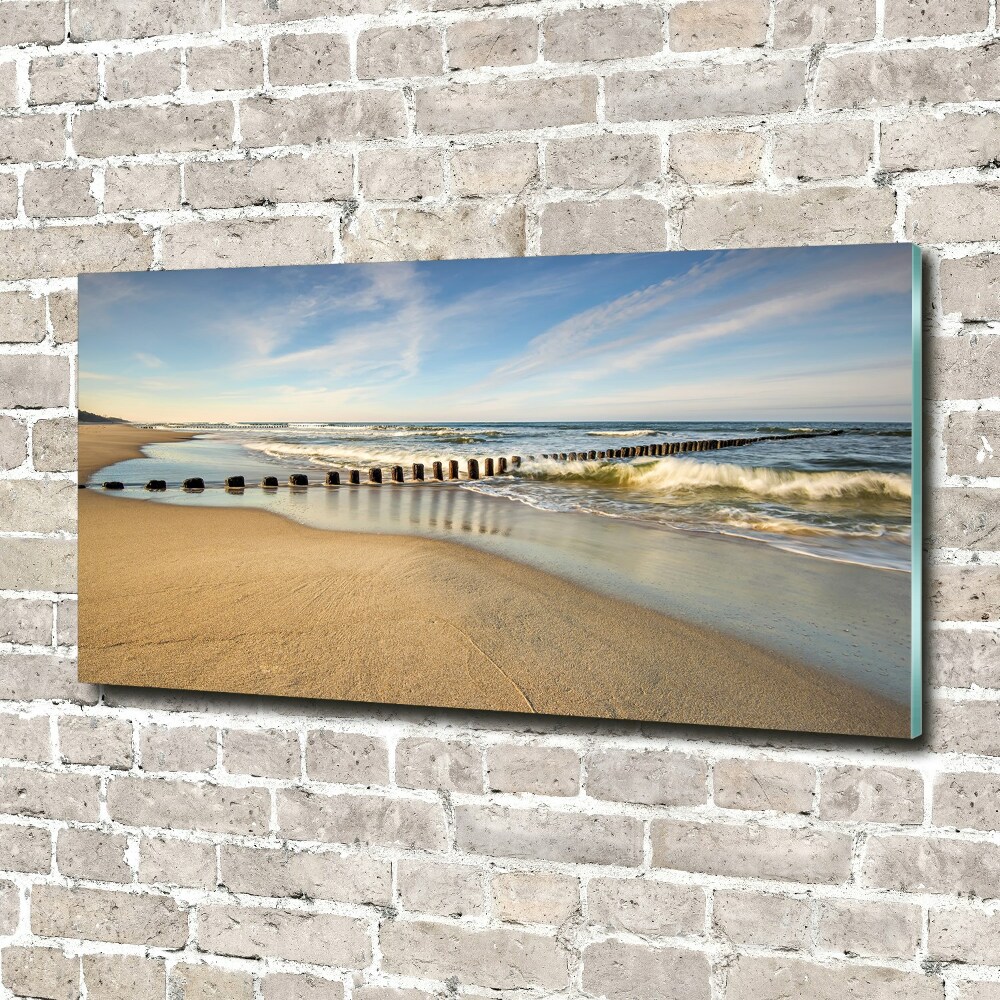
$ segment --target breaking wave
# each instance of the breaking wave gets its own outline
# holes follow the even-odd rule
[[[844,499],[908,501],[911,497],[911,481],[908,475],[871,471],[800,471],[694,461],[668,458],[640,464],[588,462],[533,462],[522,471],[524,476],[541,479],[572,479],[596,481],[611,485],[666,495],[711,491],[747,494],[763,498],[793,500],[831,500]]]
[[[591,430],[587,432],[588,436],[603,437],[633,437],[654,436],[661,432],[650,429],[642,429],[638,430],[630,429],[628,430],[613,430],[609,431],[601,430],[599,431]]]

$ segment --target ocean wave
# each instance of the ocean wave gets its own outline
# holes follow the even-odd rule
[[[244,442],[244,447],[278,460],[301,460],[320,467],[352,465],[356,467],[383,466],[396,464],[407,465],[413,462],[429,463],[441,459],[440,454],[403,448],[393,449],[390,444],[380,449],[368,447],[352,447],[348,444],[334,444],[263,441],[259,442]]]
[[[621,430],[601,431],[591,430],[587,432],[587,436],[604,437],[626,438],[633,437],[654,436],[661,432],[650,429],[643,429],[639,430]]]
[[[765,425],[760,425],[755,428],[757,432],[768,434],[795,433],[811,433],[817,431],[817,428],[810,426]]]
[[[731,508],[720,508],[715,515],[723,527],[806,538],[879,539],[905,544],[909,543],[911,537],[910,528],[903,526],[891,526],[874,522],[857,523],[851,526],[832,527],[755,511]]]
[[[544,461],[531,463],[521,473],[532,478],[559,480],[574,479],[592,481],[666,495],[672,495],[710,490],[736,492],[764,498],[796,500],[867,499],[909,500],[911,496],[911,477],[902,474],[871,471],[829,471],[817,472],[778,469],[667,458],[638,463],[562,462]]]

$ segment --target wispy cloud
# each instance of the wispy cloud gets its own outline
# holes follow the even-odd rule
[[[735,416],[771,393],[807,411],[848,398],[856,408],[876,409],[892,393],[861,373],[875,358],[898,357],[898,372],[908,365],[909,261],[906,247],[837,247],[829,248],[304,267],[124,275],[121,289],[111,275],[81,285],[81,397],[86,405],[135,419],[508,419],[668,418],[711,406]]]

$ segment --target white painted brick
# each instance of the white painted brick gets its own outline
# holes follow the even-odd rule
[[[946,169],[951,167],[974,166],[986,167],[1000,159],[1000,124],[996,111],[976,114],[955,113],[943,116],[931,114],[916,115],[900,121],[886,122],[881,125],[881,165],[885,170],[910,171],[917,169]]]
[[[108,100],[126,100],[174,93],[180,85],[182,51],[180,47],[163,50],[153,50],[109,56],[106,61],[105,74]]]
[[[0,22],[0,46],[28,44],[53,44],[63,41],[65,37],[65,6],[61,0],[13,0],[4,10],[4,15]]]
[[[545,19],[543,26],[546,59],[555,62],[577,62],[627,58],[652,55],[664,47],[662,13],[657,6],[617,6],[605,9],[597,8],[567,11]]]
[[[359,156],[360,188],[368,198],[379,200],[415,200],[438,197],[445,187],[441,153],[434,149],[406,149],[362,151]]]
[[[20,946],[3,950],[2,982],[15,996],[44,998],[44,1000],[77,1000],[80,996],[80,958],[68,956],[56,948],[49,948]]]
[[[310,85],[348,79],[350,75],[350,51],[347,37],[339,34],[320,33],[278,35],[271,40],[269,58],[269,76],[272,84],[281,86]]]
[[[216,849],[214,845],[174,838],[146,836],[141,839],[139,851],[138,881],[145,883],[187,887],[198,889],[213,889],[216,885]]]
[[[610,1000],[656,1000],[672,992],[694,1000],[709,1000],[711,993],[709,981],[709,962],[707,956],[692,950],[661,947],[610,939],[587,946],[583,954],[583,985],[588,994],[606,997]]]
[[[292,99],[251,98],[241,104],[241,125],[243,144],[249,147],[261,147],[317,143],[328,140],[366,139],[399,137],[405,134],[405,111],[402,96],[399,92],[381,89],[362,90],[307,95]]]
[[[159,997],[164,995],[166,987],[165,965],[163,961],[134,955],[88,954],[83,957],[83,970],[88,1000],[131,1000],[138,997]]]
[[[180,169],[176,165],[125,164],[109,168],[105,173],[104,207],[107,212],[149,211],[179,209],[181,200]]]
[[[716,247],[721,245],[742,247],[767,246],[783,243],[803,245],[833,243],[882,242],[890,240],[895,216],[895,199],[892,191],[881,187],[861,188],[830,187],[805,189],[788,192],[756,192],[698,196],[684,212],[681,226],[680,245],[690,249]]]
[[[505,872],[494,875],[491,882],[492,903],[499,918],[505,922],[516,923],[561,925],[578,911],[580,906],[580,889],[578,880],[572,876],[554,873]]]
[[[845,54],[823,58],[819,67],[817,102],[820,109],[877,107],[882,105],[951,103],[987,98],[995,93],[1000,72],[995,55],[987,49],[979,47],[956,49],[949,47],[932,47]]]
[[[78,153],[93,157],[161,152],[181,152],[225,149],[231,145],[234,126],[234,113],[231,103],[220,102],[182,106],[103,108],[82,112],[73,127],[73,143]]]
[[[587,887],[587,913],[591,922],[612,932],[622,932],[659,937],[673,937],[699,935],[704,932],[706,905],[705,891],[695,886],[673,884],[641,877],[627,879],[601,878],[591,880]]]
[[[26,292],[0,293],[0,343],[39,343],[46,337],[46,317],[45,300],[43,296]]]
[[[407,260],[507,256],[523,254],[525,246],[525,221],[523,208],[495,209],[491,206],[459,203],[459,207],[444,209],[404,208],[366,211],[343,233],[345,258],[354,261],[393,259]]]
[[[463,865],[408,859],[402,859],[398,864],[397,883],[400,900],[404,908],[413,912],[457,918],[481,915],[484,911],[484,872],[470,865]]]
[[[35,59],[31,63],[29,73],[29,104],[37,105],[75,103],[80,104],[92,104],[98,99],[98,58],[94,54],[60,55]]]
[[[375,80],[397,77],[419,77],[440,73],[443,69],[443,38],[441,30],[426,26],[409,25],[404,27],[373,28],[362,32],[357,40],[357,70],[359,78]]]
[[[666,211],[660,203],[639,197],[607,201],[564,201],[547,205],[541,213],[542,249],[545,254],[594,253],[622,253],[666,249]]]
[[[353,189],[353,162],[350,156],[336,153],[320,152],[307,156],[293,155],[276,158],[214,162],[193,162],[184,167],[186,198],[195,208],[225,208],[264,204],[331,202],[349,197]]]
[[[920,0],[887,0],[885,15],[885,34],[887,38],[913,38],[943,35],[957,35],[981,31],[987,29],[989,18],[989,0],[965,0],[960,4],[941,4]]]
[[[817,912],[817,940],[821,949],[864,957],[910,960],[917,955],[921,942],[923,917],[920,906],[891,902],[852,899],[842,900],[831,899],[820,901]]]
[[[531,129],[596,121],[597,81],[592,77],[567,77],[541,81],[529,79],[466,84],[456,83],[446,86],[421,89],[416,92],[416,125],[419,132],[432,134],[473,133],[491,132],[500,129]]]
[[[790,126],[779,129],[776,133],[772,155],[772,168],[777,176],[788,179],[818,180],[865,175],[873,156],[874,142],[873,128],[869,122],[856,122],[834,123],[827,122],[820,125]]]
[[[689,0],[672,8],[669,15],[670,45],[673,50],[686,52],[738,47],[762,47],[767,35],[768,5],[761,0]]]
[[[904,996],[911,1000],[944,1000],[943,982],[937,976],[876,966],[822,965],[794,958],[783,958],[739,956],[728,972],[728,1000],[775,1000],[790,996],[809,996],[811,1000],[844,1000],[864,997],[868,1000],[888,1000]]]
[[[177,33],[207,32],[221,27],[221,0],[204,0],[198,3],[181,3],[162,0],[136,0],[126,6],[94,0],[72,0],[70,7],[70,29],[72,40],[87,41],[98,39],[136,38]]]
[[[11,416],[0,415],[0,470],[8,470],[17,468],[23,465],[27,457],[28,445],[28,438],[27,425]]]
[[[51,162],[64,159],[66,152],[66,131],[65,116],[57,113],[40,113],[33,115],[5,119],[5,126],[0,135],[0,163]]]
[[[24,188],[24,206],[26,215],[38,218],[52,218],[87,217],[96,213],[97,203],[92,193],[93,173],[89,170],[61,169],[31,170],[25,177]]]
[[[449,26],[447,30],[447,41],[449,69],[468,69],[485,66],[516,66],[535,62],[538,51],[538,25],[533,19],[509,17],[492,21],[471,20],[458,22]]]
[[[53,604],[49,601],[29,599],[8,598],[0,601],[0,641],[28,645],[47,645],[51,643],[52,633]]]
[[[999,475],[1000,421],[996,414],[1000,257],[995,251],[998,68],[988,0],[792,0],[611,5],[507,0],[135,0],[0,0],[0,282],[0,384],[0,471],[0,528],[0,661],[0,871],[0,961],[4,996],[61,999],[420,1000],[487,992],[622,998],[998,1000],[1000,865],[997,843],[998,614],[992,482],[940,479]],[[388,709],[379,712],[79,685],[68,648],[77,642],[73,485],[77,423],[69,407],[77,332],[76,275],[83,272],[690,247],[899,240],[929,243],[926,300],[932,311],[925,378],[943,453],[928,464],[928,543],[962,547],[968,567],[934,555],[926,573],[928,647],[928,736],[918,745],[571,723]],[[99,207],[124,219],[94,221]]]
[[[758,178],[764,147],[763,137],[753,132],[726,132],[712,131],[679,133],[671,135],[669,149],[669,168],[683,180],[695,184],[733,184],[750,183]]]
[[[163,263],[171,268],[248,267],[288,264],[327,263],[330,257],[332,241],[328,220],[314,217],[288,217],[284,218],[253,220],[221,220],[196,224],[186,223],[165,229],[163,241]]]
[[[774,41],[776,46],[781,48],[808,45],[863,41],[874,38],[876,26],[876,0],[775,0],[775,18]]]
[[[199,46],[189,50],[187,56],[187,86],[196,91],[213,91],[250,90],[263,87],[263,55],[260,45],[255,43],[231,44],[217,46]]]
[[[17,65],[15,61],[10,60],[0,63],[0,109],[9,109],[16,108],[20,102],[20,98],[18,92]]]
[[[736,890],[718,890],[713,895],[713,926],[719,934],[734,945],[762,946],[786,950],[799,950],[808,948],[811,916],[811,901],[805,897],[768,893],[743,892]]]
[[[607,77],[605,88],[607,115],[614,122],[690,119],[712,116],[755,115],[794,110],[805,101],[806,64],[796,60],[726,64],[708,64],[698,67],[672,67],[650,71],[625,72]]]
[[[498,194],[518,194],[538,179],[537,147],[528,143],[513,143],[500,146],[483,145],[457,150],[452,154],[451,163],[454,191],[464,196],[486,196]]]
[[[650,135],[631,136],[599,135],[547,143],[546,149],[546,166],[547,180],[554,186],[575,189],[615,189],[633,186],[658,179],[661,172],[661,145],[658,137]]]

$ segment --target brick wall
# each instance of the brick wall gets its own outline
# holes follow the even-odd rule
[[[122,999],[421,1000],[429,997],[806,998],[1000,999],[1000,501],[1000,57],[995,0],[701,0],[678,2],[543,0],[0,0],[0,825],[0,997]],[[79,686],[75,679],[75,273],[85,271],[910,239],[928,246],[928,737],[914,745],[185,695]]]

